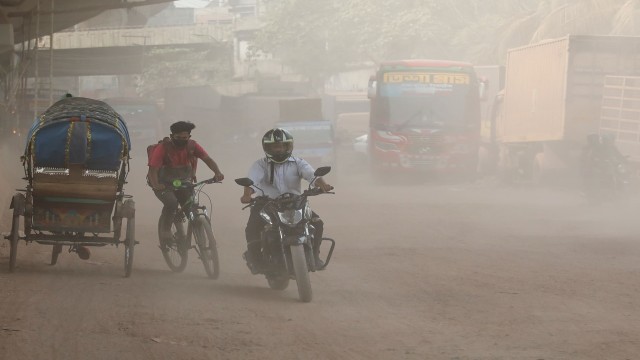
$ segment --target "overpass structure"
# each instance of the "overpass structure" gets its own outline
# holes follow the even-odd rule
[[[13,46],[39,37],[43,35],[57,32],[66,29],[91,18],[107,10],[118,9],[130,9],[146,5],[165,4],[172,2],[172,0],[0,0],[0,53],[13,50]]]
[[[155,49],[166,48],[174,49],[178,48],[199,50],[214,48],[226,49],[231,39],[231,32],[228,27],[212,24],[196,24],[175,26],[126,28],[67,31],[54,34],[52,42],[50,36],[43,37],[38,43],[39,53],[38,60],[31,63],[26,73],[31,77],[37,72],[39,77],[46,77],[104,75],[120,75],[141,73],[145,63],[145,57]]]
[[[0,67],[3,71],[0,75],[0,136],[23,127],[22,121],[29,121],[39,106],[40,100],[50,104],[54,101],[53,77],[93,75],[108,75],[141,73],[144,66],[145,55],[161,47],[201,48],[223,46],[227,36],[219,27],[203,25],[157,28],[136,28],[71,31],[67,30],[108,10],[125,9],[132,10],[141,19],[148,18],[173,0],[0,0]]]

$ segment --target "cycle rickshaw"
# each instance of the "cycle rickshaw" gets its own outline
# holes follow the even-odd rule
[[[52,246],[51,264],[55,265],[64,245],[69,247],[69,252],[76,252],[89,246],[124,245],[125,277],[131,276],[135,241],[135,204],[131,196],[124,194],[124,187],[129,168],[129,155],[131,145],[127,127],[121,116],[104,102],[80,97],[69,97],[56,102],[37,118],[29,132],[22,160],[27,184],[25,189],[21,190],[13,196],[10,207],[13,211],[11,233],[4,237],[10,241],[9,272],[15,271],[18,245],[19,240]],[[126,219],[126,228],[123,240],[121,235],[124,219]],[[24,218],[24,231],[20,232],[20,217]]]

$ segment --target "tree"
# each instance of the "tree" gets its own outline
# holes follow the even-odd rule
[[[207,85],[231,78],[233,74],[231,55],[232,51],[228,44],[217,44],[201,50],[196,50],[183,48],[155,49],[144,55],[145,64],[143,73],[138,82],[137,92],[141,95],[147,96],[154,95],[163,89],[173,87]]]
[[[507,49],[550,38],[555,38],[571,34],[613,34],[638,35],[640,0],[396,0],[271,0],[265,26],[256,40],[255,47],[263,52],[272,54],[299,73],[312,77],[323,77],[343,70],[354,64],[402,58],[447,58],[488,64],[503,63]]]

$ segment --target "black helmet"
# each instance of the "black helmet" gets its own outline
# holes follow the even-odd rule
[[[293,149],[293,137],[287,130],[280,128],[274,128],[274,129],[267,131],[262,138],[262,144],[266,157],[270,160],[277,163],[281,163],[287,160],[291,156]]]

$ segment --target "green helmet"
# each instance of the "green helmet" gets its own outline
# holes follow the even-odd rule
[[[294,141],[292,135],[287,130],[280,128],[275,128],[266,132],[262,138],[262,144],[266,157],[270,160],[277,163],[281,163],[287,160],[292,155]]]

